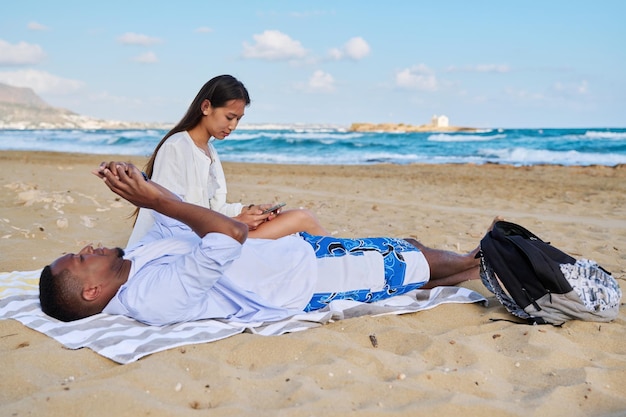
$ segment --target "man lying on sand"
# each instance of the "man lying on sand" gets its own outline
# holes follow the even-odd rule
[[[112,191],[136,206],[153,210],[155,223],[150,232],[138,243],[126,249],[87,246],[76,254],[65,254],[43,269],[39,283],[41,308],[46,314],[64,321],[72,321],[100,313],[124,315],[148,324],[159,325],[204,319],[226,319],[244,322],[264,322],[280,320],[293,315],[322,308],[335,298],[371,302],[402,294],[414,289],[456,284],[478,277],[477,248],[465,255],[426,247],[414,239],[378,238],[349,239],[299,234],[275,240],[247,239],[248,227],[244,224],[206,208],[186,203],[157,183],[150,181],[134,165],[121,162],[103,163],[95,172]]]

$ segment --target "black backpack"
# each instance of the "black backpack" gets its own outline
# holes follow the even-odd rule
[[[545,324],[562,325],[565,321],[574,319],[607,322],[617,317],[622,293],[617,281],[605,270],[593,261],[582,259],[578,260],[544,241],[520,225],[499,220],[480,242],[480,275],[483,283],[512,314],[532,324]]]

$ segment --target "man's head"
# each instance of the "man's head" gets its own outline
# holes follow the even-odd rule
[[[63,321],[72,321],[93,315],[101,312],[123,283],[127,280],[131,262],[123,259],[124,251],[119,248],[95,248],[89,245],[76,254],[66,254],[44,268],[41,274],[39,284],[41,308],[46,314]]]

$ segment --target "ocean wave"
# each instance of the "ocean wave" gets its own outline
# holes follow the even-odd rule
[[[264,130],[293,131],[299,131],[303,132],[310,131],[317,131],[334,132],[332,131],[344,132],[348,130],[345,126],[330,124],[314,124],[304,123],[282,124],[271,123],[249,124],[245,123],[238,126],[238,130]]]
[[[584,135],[585,138],[600,139],[622,140],[626,139],[626,131],[622,132],[618,132],[596,131],[587,131]]]
[[[224,141],[214,141],[222,160],[229,161],[286,164],[344,164],[348,165],[385,163],[398,164],[421,163],[498,163],[512,165],[556,164],[561,165],[598,165],[613,166],[626,163],[626,129],[516,129],[478,133],[433,133],[415,132],[402,134],[308,130],[301,127],[297,130],[238,130]],[[69,129],[65,130],[0,131],[0,150],[48,151],[93,154],[111,154],[149,156],[166,132],[161,130],[81,130]]]
[[[252,131],[246,131],[246,133],[238,132],[234,132],[229,136],[227,140],[255,140],[259,139],[264,140],[289,140],[293,141],[308,140],[349,140],[363,137],[362,133],[353,132],[347,133],[335,131],[331,131],[325,132],[316,130],[312,131],[304,131],[300,132],[292,131],[260,131],[256,132]]]
[[[427,156],[421,156],[380,152],[365,153],[361,153],[357,155],[347,152],[335,152],[300,154],[285,154],[265,152],[252,152],[248,153],[228,153],[220,154],[220,158],[224,161],[235,162],[250,162],[263,163],[286,164],[319,165],[353,165],[383,163],[402,164],[421,162],[427,162]]]
[[[597,165],[614,166],[622,164],[626,164],[626,155],[622,154],[590,153],[580,152],[575,150],[561,151],[541,150],[518,147],[514,148],[496,149],[483,149],[479,153],[485,160],[485,162],[491,162],[521,166],[545,164],[571,166],[582,166]]]
[[[508,138],[506,134],[498,134],[487,136],[471,134],[445,134],[441,133],[439,134],[432,134],[428,136],[427,140],[435,142],[482,142]]]

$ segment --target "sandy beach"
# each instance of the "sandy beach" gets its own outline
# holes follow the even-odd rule
[[[409,315],[350,318],[310,330],[273,337],[241,334],[217,342],[188,346],[154,354],[123,366],[86,349],[68,350],[52,339],[13,320],[0,320],[0,416],[140,416],[209,415],[216,416],[377,416],[381,415],[502,416],[601,416],[626,415],[626,309],[613,323],[569,322],[561,327],[531,326],[491,320],[512,318],[477,280],[462,284],[489,297],[489,307],[475,304],[447,305]],[[626,273],[626,166],[608,167],[429,165],[307,166],[224,163],[231,201],[250,203],[286,202],[288,207],[305,207],[314,211],[333,235],[414,237],[431,247],[466,252],[474,249],[496,214],[524,226],[571,255],[593,259],[613,273],[623,290]],[[145,158],[33,152],[1,152],[0,157],[0,272],[37,270],[65,252],[75,252],[87,243],[124,246],[132,228],[132,207],[110,192],[90,171],[103,160],[125,160],[143,167]],[[378,347],[371,346],[369,334],[376,334]]]

